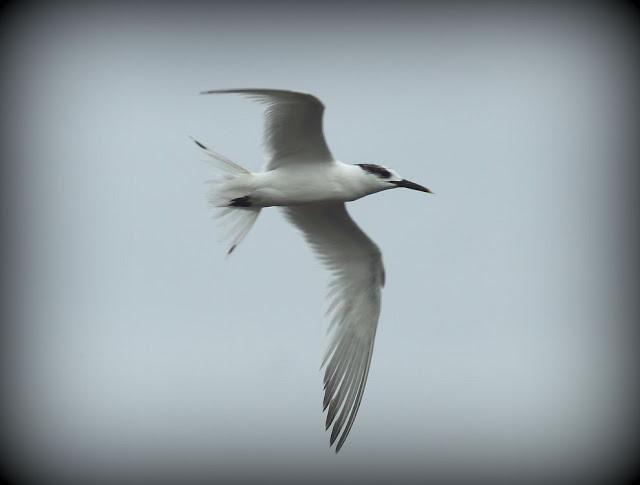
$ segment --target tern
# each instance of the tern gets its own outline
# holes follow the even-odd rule
[[[205,151],[213,165],[226,173],[216,183],[210,197],[211,204],[220,209],[221,220],[229,222],[230,255],[246,236],[264,207],[281,207],[287,219],[301,231],[310,246],[332,274],[328,294],[328,310],[330,339],[321,368],[324,368],[324,388],[323,411],[327,410],[326,429],[332,427],[329,447],[338,439],[335,452],[340,450],[350,432],[361,403],[367,379],[381,307],[381,290],[385,282],[385,272],[380,249],[357,225],[346,210],[345,203],[385,190],[403,188],[432,193],[425,187],[403,178],[390,168],[372,163],[348,164],[335,159],[328,148],[323,132],[324,104],[313,95],[292,91],[268,89],[226,89],[204,91],[200,94],[239,94],[266,105],[263,142],[267,161],[264,172],[252,172],[214,151],[195,139],[195,143]]]

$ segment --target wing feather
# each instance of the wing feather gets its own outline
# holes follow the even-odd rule
[[[299,228],[319,258],[331,271],[333,278],[330,284],[328,314],[332,322],[332,338],[325,355],[324,391],[323,408],[327,411],[326,428],[332,427],[330,445],[337,441],[336,452],[341,449],[351,429],[360,405],[366,383],[380,311],[381,289],[384,284],[384,270],[381,253],[377,246],[352,220],[343,203],[328,203],[283,208],[285,214],[291,222]]]
[[[226,89],[205,91],[201,94],[222,94],[229,93],[242,95],[250,99],[266,105],[265,113],[264,142],[267,160],[267,169],[272,170],[287,164],[324,161],[331,162],[333,158],[325,140],[322,127],[324,106],[317,98],[309,94],[291,91],[267,89]]]

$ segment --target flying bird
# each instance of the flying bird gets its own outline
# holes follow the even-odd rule
[[[332,277],[328,291],[329,343],[323,362],[324,374],[323,412],[327,410],[326,429],[331,427],[330,446],[338,439],[335,452],[340,450],[350,432],[361,403],[369,370],[381,303],[381,289],[385,282],[385,273],[380,249],[357,225],[346,210],[345,203],[385,190],[404,188],[430,193],[428,188],[400,177],[393,169],[371,163],[349,164],[336,160],[331,153],[323,135],[323,119],[324,105],[313,95],[292,91],[268,89],[227,89],[204,91],[200,94],[239,94],[265,105],[264,145],[267,162],[264,172],[252,172],[194,140],[197,145],[205,151],[213,165],[224,172],[224,177],[216,181],[210,196],[211,204],[220,209],[221,220],[229,224],[229,255],[233,252],[250,230],[264,207],[280,206],[288,220],[299,229],[320,260],[330,270]]]

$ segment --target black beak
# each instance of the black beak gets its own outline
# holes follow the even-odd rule
[[[416,183],[404,179],[400,181],[392,181],[392,183],[396,185],[398,187],[402,187],[406,188],[420,191],[428,193],[432,193],[432,191],[425,187]]]

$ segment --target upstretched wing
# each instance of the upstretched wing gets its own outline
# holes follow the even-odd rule
[[[326,424],[327,429],[333,424],[330,440],[331,446],[340,435],[336,448],[337,453],[349,434],[361,402],[367,378],[380,311],[381,291],[385,277],[380,249],[352,220],[343,203],[327,203],[283,208],[288,219],[302,231],[306,239],[319,258],[331,271],[333,278],[330,284],[328,314],[331,318],[330,329],[332,337],[324,359],[324,409],[328,409]]]
[[[267,158],[267,169],[272,170],[284,165],[293,163],[334,161],[325,140],[322,125],[324,106],[317,98],[309,94],[283,90],[261,89],[227,89],[205,91],[201,94],[218,94],[231,93],[240,94],[266,105],[265,116],[264,141]]]

